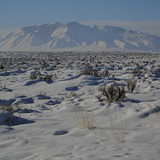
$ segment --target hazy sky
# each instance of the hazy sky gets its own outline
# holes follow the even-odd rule
[[[92,21],[96,20],[129,21],[141,22],[142,21],[160,21],[160,0],[0,0],[0,29],[16,28],[20,28],[24,26],[37,25],[57,21],[63,23],[74,21],[81,22]]]

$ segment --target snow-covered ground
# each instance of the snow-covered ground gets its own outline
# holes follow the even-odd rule
[[[1,52],[0,55],[0,114],[0,160],[113,160],[117,159],[126,160],[158,160],[160,156],[160,97],[160,59],[159,54],[137,53],[87,52],[81,53],[73,52],[53,53]],[[131,79],[137,81],[135,90],[131,93],[127,92],[125,98],[118,102],[108,103],[107,98],[102,97],[100,102],[96,97],[101,93],[99,90],[100,86],[109,86],[113,84],[115,86],[124,86],[127,91],[127,80]],[[99,73],[94,75],[88,74]]]

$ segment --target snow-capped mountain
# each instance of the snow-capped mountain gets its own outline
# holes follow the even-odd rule
[[[117,27],[107,26],[97,26],[95,25],[91,26],[83,25],[79,23],[75,22],[71,22],[64,24],[57,22],[54,23],[50,23],[38,26],[33,26],[25,27],[15,32],[9,34],[0,38],[0,50],[3,51],[7,50],[8,51],[43,51],[66,50],[79,50],[83,51],[90,50],[88,51],[100,50],[104,51],[111,50],[126,50],[149,51],[153,51],[160,52],[160,37],[146,33],[129,30]]]

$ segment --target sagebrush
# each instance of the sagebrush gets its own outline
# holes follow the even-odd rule
[[[114,85],[113,84],[109,86],[104,85],[106,86],[99,86],[99,89],[98,90],[101,94],[102,95],[107,98],[108,103],[119,102],[123,100],[125,97],[126,99],[126,94],[127,92],[124,86]]]

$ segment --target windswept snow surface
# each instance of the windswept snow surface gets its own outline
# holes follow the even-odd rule
[[[0,160],[115,160],[119,159],[124,160],[158,160],[160,156],[160,105],[160,59],[159,54],[126,53],[100,52],[86,52],[82,53],[74,52],[41,53],[29,52],[0,52],[0,63],[1,68],[0,73],[0,107],[2,110],[0,112],[0,152]],[[137,89],[132,93],[127,93],[126,98],[122,101],[109,104],[105,98],[100,102],[94,97],[99,94],[98,89],[100,85],[120,84],[126,87],[127,79],[132,79],[137,80]],[[100,73],[109,70],[110,76],[108,77],[81,74],[87,70],[91,70],[96,69]],[[88,115],[88,119],[92,120],[89,128],[80,126],[80,121],[84,119],[84,114]],[[4,107],[10,107],[14,109],[12,117],[9,111],[4,111]],[[35,79],[29,76],[37,75]]]
[[[108,26],[97,26],[95,25],[91,26],[83,25],[79,23],[75,22],[71,22],[64,24],[57,22],[53,22],[55,23],[50,23],[42,25],[25,27],[17,31],[4,36],[0,38],[0,50],[3,51],[56,51],[54,50],[64,51],[68,50],[69,51],[98,51],[119,50],[123,51],[130,50],[156,52],[160,52],[160,37],[158,36],[147,34],[149,33],[138,32],[118,27]]]

